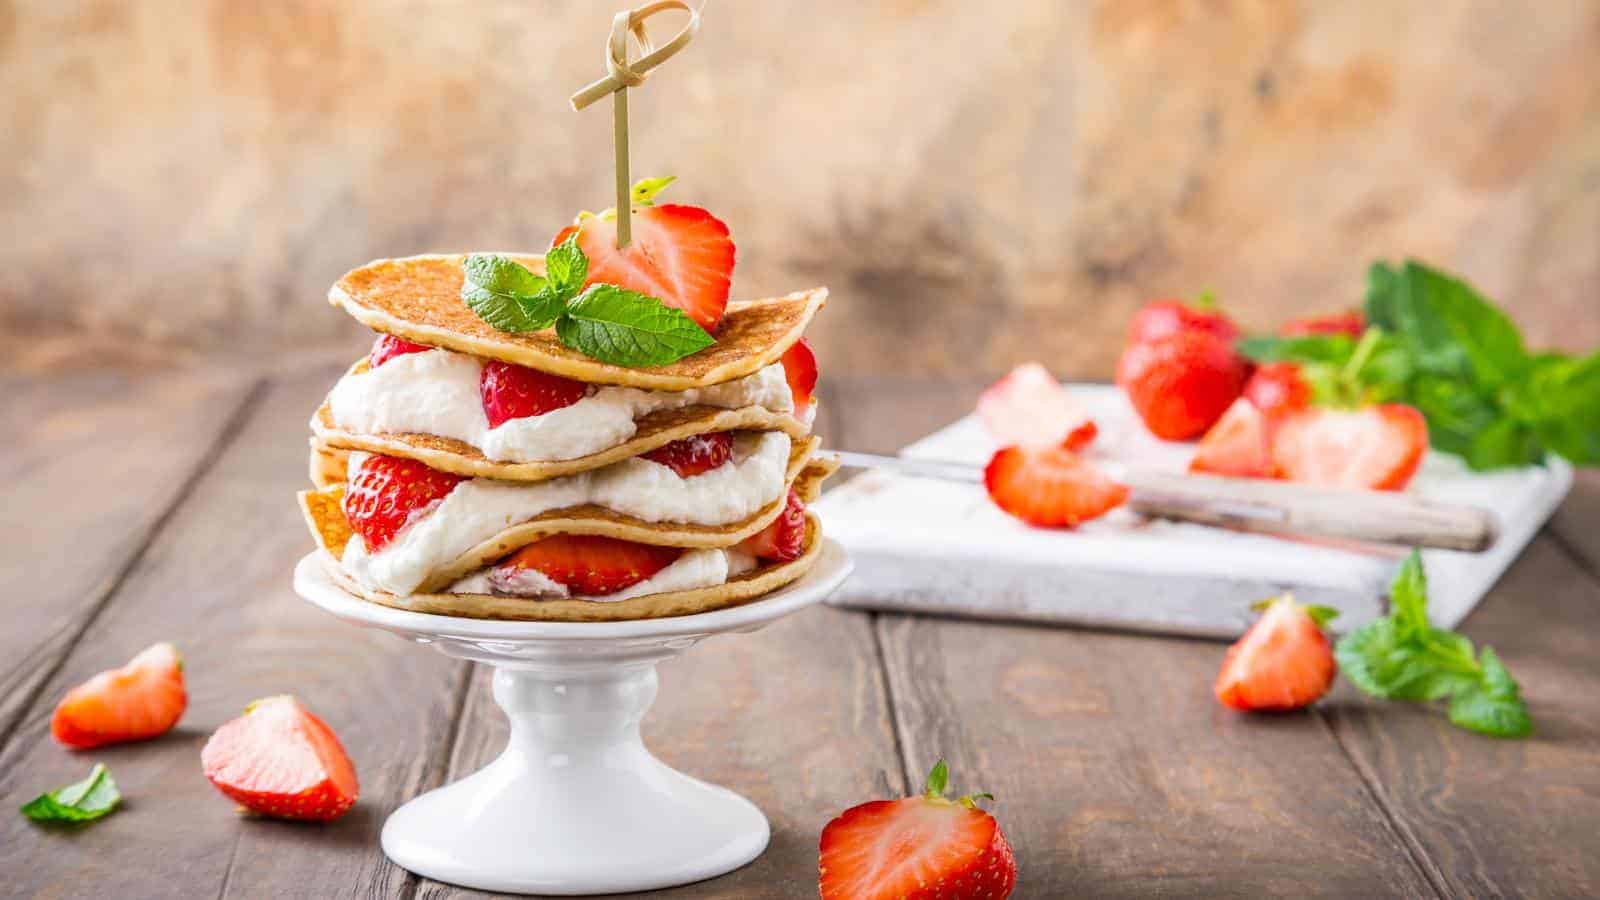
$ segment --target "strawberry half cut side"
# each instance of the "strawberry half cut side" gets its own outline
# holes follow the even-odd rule
[[[1017,879],[1016,858],[999,824],[991,814],[977,806],[977,799],[993,799],[984,793],[952,799],[944,795],[949,770],[941,759],[929,774],[926,791],[922,796],[869,802],[851,808],[828,823],[819,840],[819,890],[822,900],[925,900],[979,898],[1002,900],[1011,894]]]
[[[1214,689],[1218,702],[1237,710],[1286,711],[1302,708],[1323,696],[1332,685],[1337,669],[1332,649],[1322,627],[1338,613],[1330,608],[1302,606],[1289,593],[1264,602],[1264,613],[1227,652]]]
[[[554,247],[576,232],[578,245],[589,261],[585,287],[598,283],[611,284],[652,297],[684,311],[705,330],[713,333],[727,307],[736,249],[726,225],[703,208],[676,204],[633,207],[631,219],[632,240],[627,248],[617,249],[616,219],[604,216],[588,217],[557,234]]]
[[[1384,404],[1351,409],[1311,407],[1286,416],[1273,432],[1272,449],[1274,467],[1280,476],[1298,482],[1341,488],[1399,491],[1405,488],[1418,469],[1429,446],[1426,420],[1415,408],[1400,404]]]
[[[1199,443],[1189,466],[1189,472],[1235,477],[1268,478],[1273,477],[1268,417],[1246,398],[1242,397],[1233,403],[1220,420],[1208,430]]]
[[[994,439],[1004,445],[1013,444],[1032,447],[1061,446],[1073,451],[1087,446],[1097,434],[1097,427],[1086,409],[1038,362],[1021,364],[983,392],[976,406],[979,417]]]
[[[249,705],[244,715],[221,726],[210,738],[201,752],[204,775],[217,789],[246,809],[277,818],[326,821],[342,816],[357,801],[359,789],[355,768],[333,731],[291,695],[264,698]]]
[[[158,643],[142,651],[123,667],[102,672],[69,691],[55,709],[51,722],[52,735],[61,745],[81,749],[114,743],[143,740],[164,734],[176,724],[186,710],[187,696],[181,657],[172,643]]]
[[[996,452],[985,469],[985,486],[991,498],[1002,510],[1031,525],[1050,527],[1073,526],[1098,517],[1123,504],[1130,489],[1105,475],[1100,469],[1071,451],[1058,447],[1033,448],[1010,446]]]

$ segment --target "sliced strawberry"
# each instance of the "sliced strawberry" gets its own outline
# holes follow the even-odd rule
[[[1258,366],[1247,381],[1243,392],[1245,397],[1258,409],[1270,417],[1284,414],[1310,405],[1312,398],[1311,388],[1302,376],[1298,365],[1290,362],[1273,362]]]
[[[977,405],[977,412],[990,434],[1000,443],[1036,447],[1056,445],[1075,451],[1088,445],[1097,434],[1097,427],[1086,409],[1074,400],[1063,386],[1039,362],[1021,364],[982,393]]]
[[[946,765],[941,759],[930,774],[924,795],[899,800],[870,802],[853,807],[826,824],[819,841],[819,889],[822,900],[1003,900],[1011,894],[1017,879],[1016,859],[996,818],[975,804],[986,793],[953,799],[945,797]]]
[[[224,794],[247,809],[276,818],[324,821],[340,817],[357,801],[359,789],[355,768],[333,731],[292,696],[284,695],[261,699],[247,706],[245,714],[224,724],[209,738],[201,753],[205,777]]]
[[[1100,516],[1126,502],[1129,489],[1109,478],[1096,467],[1072,452],[1060,447],[1029,448],[1010,446],[996,452],[985,469],[985,485],[991,499],[1004,511],[1032,525],[1045,526],[1073,526]]]
[[[186,709],[187,697],[180,654],[171,643],[158,643],[142,651],[123,667],[102,672],[69,691],[53,712],[51,727],[54,738],[63,745],[80,749],[113,743],[143,740],[163,734],[173,727]]]
[[[642,454],[643,458],[671,468],[680,477],[687,478],[702,474],[726,463],[732,458],[733,438],[730,432],[715,432],[692,436],[674,441],[655,450]]]
[[[1412,407],[1397,403],[1350,409],[1312,407],[1290,414],[1277,426],[1272,439],[1273,464],[1279,475],[1289,480],[1333,487],[1379,490],[1402,490],[1415,474],[1428,448],[1427,424],[1422,414]]]
[[[1305,707],[1325,694],[1334,680],[1337,665],[1322,626],[1336,614],[1331,608],[1302,606],[1286,594],[1267,602],[1264,615],[1228,650],[1214,688],[1216,697],[1223,705],[1242,710],[1286,711]]]
[[[616,245],[616,219],[604,216],[587,218],[557,234],[553,247],[575,233],[578,245],[590,261],[585,287],[598,283],[612,284],[657,298],[684,311],[710,333],[720,321],[728,301],[731,277],[735,262],[735,247],[726,225],[703,208],[674,204],[634,207],[631,218],[632,240],[628,247],[619,250]]]
[[[575,404],[587,395],[587,386],[582,382],[526,367],[494,360],[484,361],[480,378],[480,392],[483,408],[491,429],[510,420],[540,415]]]
[[[385,333],[377,338],[369,354],[368,361],[369,368],[377,368],[394,357],[407,354],[429,351],[436,348],[411,342]]]
[[[579,595],[606,595],[628,588],[651,577],[678,559],[683,552],[682,548],[657,546],[601,536],[559,534],[524,547],[495,567],[501,581],[518,569],[534,569]]]
[[[1208,430],[1200,442],[1189,466],[1191,472],[1237,477],[1269,478],[1273,476],[1268,417],[1246,398],[1241,397],[1232,404],[1220,420]]]
[[[1286,337],[1328,335],[1346,335],[1352,338],[1360,338],[1366,329],[1367,323],[1363,312],[1357,308],[1342,312],[1295,319],[1283,325],[1279,330],[1280,335]]]
[[[1235,352],[1231,344],[1203,331],[1187,331],[1153,342],[1129,344],[1119,360],[1115,378],[1150,431],[1158,437],[1169,440],[1186,440],[1205,433],[1240,395],[1250,372],[1249,362]]]
[[[796,411],[802,413],[813,401],[815,388],[818,378],[818,368],[814,350],[805,338],[801,338],[787,350],[781,359],[787,381],[791,391]]]
[[[784,508],[775,520],[758,533],[740,543],[739,548],[762,559],[777,561],[790,561],[803,555],[806,535],[805,505],[795,490],[790,489]]]
[[[1231,344],[1239,337],[1239,329],[1224,312],[1201,305],[1190,305],[1178,300],[1159,300],[1148,303],[1139,310],[1131,321],[1128,339],[1130,343],[1159,341],[1183,332],[1200,332],[1209,334]]]
[[[373,454],[365,460],[347,485],[341,504],[344,513],[353,530],[361,536],[368,550],[376,552],[387,546],[406,525],[430,511],[464,479],[460,476],[434,470],[419,461]]]

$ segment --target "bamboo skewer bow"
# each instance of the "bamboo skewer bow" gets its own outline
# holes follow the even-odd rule
[[[629,160],[627,88],[640,86],[650,72],[687,46],[699,30],[700,12],[683,0],[657,0],[629,11],[619,12],[614,18],[605,56],[608,74],[571,95],[570,101],[574,110],[581,110],[608,95],[613,96],[613,115],[616,186],[617,246],[624,249],[631,241],[631,210]],[[672,10],[688,13],[688,22],[672,39],[658,48],[654,47],[645,28],[645,21],[653,15]],[[630,34],[639,48],[640,57],[632,62],[628,60]]]

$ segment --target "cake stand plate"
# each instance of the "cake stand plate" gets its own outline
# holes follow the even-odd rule
[[[829,539],[812,569],[798,581],[752,603],[690,616],[604,623],[524,622],[472,619],[396,610],[351,596],[332,581],[315,553],[302,558],[294,572],[294,588],[302,597],[336,616],[359,625],[384,629],[454,656],[494,666],[493,697],[511,721],[506,751],[479,772],[409,801],[388,818],[382,832],[383,850],[396,864],[427,878],[490,891],[574,895],[658,889],[713,877],[745,865],[765,850],[771,830],[763,814],[744,797],[677,772],[651,755],[640,740],[640,722],[657,693],[656,665],[714,634],[752,631],[825,597],[841,584],[852,568],[845,551]]]

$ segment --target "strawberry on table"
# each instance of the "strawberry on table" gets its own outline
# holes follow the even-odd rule
[[[497,427],[509,420],[540,415],[572,405],[586,397],[588,388],[584,383],[531,368],[495,360],[484,361],[480,378],[480,393],[484,412],[491,428]]]
[[[1184,440],[1203,434],[1241,394],[1250,372],[1249,362],[1235,352],[1231,343],[1205,331],[1186,331],[1152,342],[1136,342],[1127,347],[1119,360],[1115,378],[1150,431],[1158,437],[1169,440]]]
[[[201,751],[204,775],[220,791],[245,808],[275,818],[327,821],[341,816],[357,801],[359,790],[355,769],[333,731],[292,696],[284,695],[261,699],[248,706],[244,715],[219,727]]]
[[[1275,428],[1272,441],[1273,466],[1280,475],[1289,480],[1332,487],[1377,490],[1403,490],[1417,471],[1429,445],[1426,419],[1415,408],[1401,404],[1381,404],[1350,409],[1319,407],[1304,408],[1285,417]]]
[[[1040,363],[1031,362],[1020,365],[983,392],[977,404],[978,415],[991,435],[1002,444],[1030,446],[1061,446],[1071,450],[1078,450],[1089,444],[1097,434],[1097,427],[1089,414]]]
[[[739,548],[761,559],[773,561],[789,561],[799,558],[803,553],[806,533],[805,505],[796,491],[791,488],[784,508],[776,519],[761,531],[739,543]]]
[[[976,805],[978,799],[993,799],[987,794],[971,794],[953,800],[945,796],[949,770],[942,759],[930,771],[923,795],[896,800],[873,801],[851,808],[827,824],[819,841],[819,889],[822,900],[1003,900],[1010,895],[1018,878],[1015,856],[996,818]]]
[[[1344,335],[1354,338],[1360,338],[1367,327],[1366,317],[1360,309],[1352,309],[1341,312],[1301,318],[1293,320],[1283,325],[1279,330],[1280,335],[1286,337],[1296,337],[1326,335]]]
[[[142,651],[123,667],[102,672],[68,692],[55,709],[51,724],[52,736],[64,746],[82,749],[113,743],[143,740],[163,734],[173,727],[186,709],[187,697],[180,654],[171,643],[158,643]]]
[[[1286,711],[1302,708],[1322,697],[1330,687],[1337,671],[1333,652],[1323,628],[1338,612],[1329,608],[1300,605],[1287,593],[1257,605],[1265,611],[1238,642],[1229,647],[1214,688],[1217,699],[1224,705],[1239,710]]]
[[[416,460],[371,454],[350,479],[341,502],[342,509],[353,530],[361,536],[368,550],[376,552],[385,548],[406,525],[429,512],[465,478],[435,470]]]
[[[1111,479],[1091,463],[1063,447],[1032,447],[1010,446],[996,452],[984,470],[985,486],[992,500],[1004,511],[1030,524],[1038,526],[1073,526],[1098,517],[1121,505],[1128,497],[1128,488]]]
[[[817,361],[813,349],[808,340],[802,337],[784,353],[781,360],[797,414],[804,414],[806,410],[814,401],[814,392],[818,377]]]
[[[379,336],[375,341],[368,358],[368,364],[370,368],[377,368],[394,357],[407,354],[429,351],[435,348],[426,345],[414,343],[392,335],[385,334]]]
[[[1227,315],[1216,308],[1208,296],[1203,296],[1197,303],[1189,304],[1173,299],[1152,301],[1141,308],[1131,321],[1128,338],[1129,343],[1152,342],[1165,339],[1183,332],[1200,332],[1209,334],[1230,344],[1240,336],[1240,330]]]
[[[601,596],[623,590],[648,579],[678,559],[683,553],[682,548],[651,545],[603,536],[558,534],[525,546],[495,567],[490,579],[500,583],[514,584],[516,570],[531,569],[564,586],[574,594]]]
[[[733,440],[730,432],[715,432],[706,434],[695,435],[672,442],[655,450],[642,454],[643,458],[671,468],[680,477],[689,478],[714,469],[728,462],[732,458]]]

